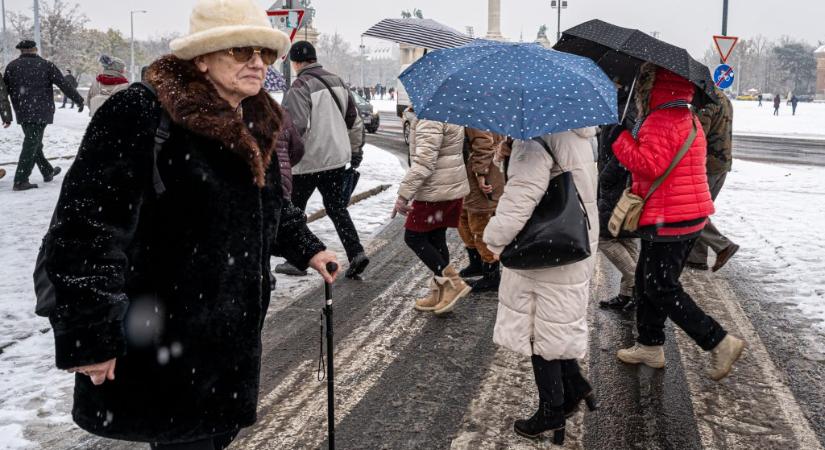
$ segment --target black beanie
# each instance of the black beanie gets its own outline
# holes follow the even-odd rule
[[[300,62],[317,61],[316,51],[313,45],[306,41],[300,41],[293,44],[289,52],[290,60],[296,62]]]

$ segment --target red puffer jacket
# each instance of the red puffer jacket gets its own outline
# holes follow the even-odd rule
[[[687,139],[692,129],[691,118],[696,123],[697,136],[689,151],[664,182],[653,194],[644,207],[640,221],[640,227],[691,222],[689,225],[667,234],[690,234],[703,229],[704,221],[694,222],[699,219],[706,218],[714,213],[714,207],[709,190],[706,173],[706,139],[700,123],[687,108],[669,108],[652,112],[640,128],[637,141],[630,132],[624,131],[614,143],[613,148],[616,157],[632,174],[632,192],[644,198],[655,180],[665,173],[672,161]],[[687,80],[660,67],[657,71],[650,99],[650,110],[666,103],[678,100],[692,101],[695,87]]]

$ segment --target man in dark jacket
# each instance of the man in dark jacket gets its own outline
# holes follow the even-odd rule
[[[67,74],[64,78],[68,86],[70,86],[76,90],[78,86],[78,83],[71,70],[67,70]],[[74,109],[75,104],[74,100],[71,100],[68,95],[64,95],[63,102],[61,109],[65,109],[67,101],[71,101],[70,109]]]
[[[356,105],[345,84],[339,77],[325,70],[317,61],[316,50],[309,42],[299,41],[292,46],[290,57],[296,78],[283,101],[283,106],[290,114],[297,129],[304,141],[305,155],[302,161],[293,167],[293,204],[306,212],[307,201],[316,189],[320,190],[327,213],[334,225],[348,256],[350,266],[346,273],[347,278],[358,278],[366,268],[369,262],[347,208],[349,198],[340,187],[346,184],[349,173],[345,168],[348,162],[354,168],[358,168],[364,155],[351,147],[350,136],[354,133],[361,137],[363,131],[356,125],[358,116]],[[293,275],[302,275],[302,271],[297,271],[287,265],[276,266],[276,272]]]
[[[611,235],[608,224],[615,208],[624,191],[630,185],[631,173],[619,163],[612,150],[612,145],[622,125],[609,125],[601,128],[599,136],[598,167],[599,172],[598,197],[598,204],[600,228],[599,250],[622,274],[619,294],[607,300],[600,301],[600,308],[629,311],[635,309],[635,275],[639,254],[639,240],[630,235],[621,235],[617,238]],[[625,119],[625,127],[633,128],[637,115],[635,106],[631,100]],[[623,111],[628,100],[628,91],[622,88],[619,92],[619,110]]]
[[[60,70],[52,63],[38,56],[35,41],[24,40],[15,47],[21,51],[21,56],[7,65],[4,78],[16,114],[17,122],[22,126],[25,137],[14,181],[14,191],[22,191],[39,187],[29,182],[29,177],[36,163],[43,177],[44,182],[51,182],[60,171],[60,167],[52,167],[44,155],[42,141],[46,126],[53,123],[55,108],[53,85],[58,86],[62,92],[78,104],[78,111],[83,112],[84,101],[75,88],[69,85]]]
[[[716,89],[718,103],[708,105],[700,111],[699,118],[707,139],[707,174],[711,197],[715,201],[723,186],[727,175],[732,170],[732,130],[733,106],[725,94]],[[727,262],[738,250],[739,246],[733,243],[717,229],[709,218],[707,223],[688,258],[686,266],[698,270],[708,270],[708,246],[717,254],[716,261],[712,269],[715,272],[722,268]]]

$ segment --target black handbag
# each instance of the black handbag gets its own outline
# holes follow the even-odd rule
[[[500,257],[501,262],[506,268],[524,270],[549,268],[567,265],[586,259],[591,255],[589,232],[591,226],[585,206],[576,188],[572,174],[562,167],[563,173],[550,180],[546,192],[522,230],[504,250]],[[558,160],[546,142],[540,138],[532,139],[541,144],[558,165]]]

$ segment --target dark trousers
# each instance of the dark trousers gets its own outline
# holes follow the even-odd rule
[[[443,276],[443,269],[447,267],[450,263],[450,256],[446,238],[446,228],[442,228],[426,232],[417,232],[406,230],[405,235],[405,243],[432,272],[437,276]]]
[[[228,447],[237,435],[237,432],[231,432],[231,433],[192,442],[172,444],[151,444],[150,446],[152,450],[223,450]]]
[[[14,180],[15,184],[28,181],[36,163],[41,173],[44,177],[52,175],[54,169],[46,158],[43,152],[43,140],[46,124],[21,124],[25,136],[19,161]]]
[[[62,108],[65,108],[67,102],[71,102],[71,108],[73,109],[75,105],[74,101],[69,98],[68,96],[64,96],[63,101]]]
[[[340,239],[346,251],[349,260],[352,260],[355,256],[364,251],[358,235],[347,208],[349,200],[342,189],[345,176],[345,168],[331,170],[310,174],[293,176],[293,187],[292,200],[295,206],[306,212],[307,202],[317,188],[320,192],[326,212],[333,223]]]
[[[687,334],[703,349],[707,351],[716,347],[726,335],[725,330],[712,318],[706,314],[683,289],[679,279],[688,256],[695,242],[695,238],[686,241],[670,242],[654,242],[643,239],[636,274],[638,343],[650,346],[663,345],[665,341],[665,321],[669,318]]]

